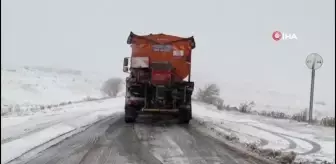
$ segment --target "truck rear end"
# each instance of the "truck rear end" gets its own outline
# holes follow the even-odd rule
[[[192,51],[195,47],[195,42],[193,37],[186,38],[163,34],[137,35],[131,32],[127,40],[127,44],[130,44],[132,50],[131,57],[124,58],[124,64],[123,71],[129,73],[129,75],[126,79],[125,115],[125,122],[129,123],[135,121],[138,115],[142,113],[163,114],[170,114],[178,117],[180,123],[188,123],[192,116],[191,98],[194,88],[194,82],[191,81],[191,57]]]

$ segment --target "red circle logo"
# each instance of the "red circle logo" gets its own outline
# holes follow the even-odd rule
[[[278,31],[274,31],[276,32],[273,32],[272,37],[275,41],[279,41],[282,37],[282,33]]]

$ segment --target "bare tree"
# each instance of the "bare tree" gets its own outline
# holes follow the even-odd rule
[[[223,100],[219,97],[220,95],[220,88],[215,84],[207,84],[203,89],[199,89],[196,95],[197,100],[210,104],[223,106]]]
[[[223,110],[224,108],[224,100],[218,97],[217,96],[215,103],[216,104],[212,104],[216,106],[218,110]]]
[[[122,87],[122,79],[118,78],[111,78],[104,82],[104,83],[101,89],[102,92],[107,95],[111,97],[116,97],[119,92],[121,91]]]
[[[243,113],[250,113],[253,107],[255,107],[255,102],[253,101],[250,102],[248,103],[249,102],[241,103],[239,107],[239,111]]]

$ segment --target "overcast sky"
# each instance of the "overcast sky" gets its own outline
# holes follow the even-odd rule
[[[1,0],[1,52],[2,64],[29,65],[38,65],[73,68],[84,70],[92,70],[106,72],[113,74],[122,74],[122,58],[130,55],[130,49],[126,42],[129,32],[133,31],[138,34],[157,33],[165,33],[187,37],[194,34],[197,46],[193,54],[193,73],[195,78],[202,77],[223,84],[228,83],[245,86],[261,87],[286,93],[305,95],[309,94],[310,72],[305,64],[305,57],[312,52],[318,52],[324,59],[324,65],[317,71],[316,80],[316,97],[334,104],[335,94],[335,49],[334,0],[232,0],[228,1],[222,0],[172,0],[168,1],[146,0],[23,0]],[[290,40],[275,42],[271,36],[274,30],[296,34],[299,40]]]

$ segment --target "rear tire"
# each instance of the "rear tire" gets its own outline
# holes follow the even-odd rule
[[[127,107],[126,105],[125,110],[125,114],[124,119],[125,123],[134,123],[136,120],[137,116],[136,109],[131,107]]]
[[[192,113],[191,109],[181,109],[180,108],[179,113],[178,119],[180,124],[189,124],[190,121],[192,117]]]
[[[134,123],[136,119],[133,117],[126,117],[125,115],[124,121],[125,119],[125,123]]]

